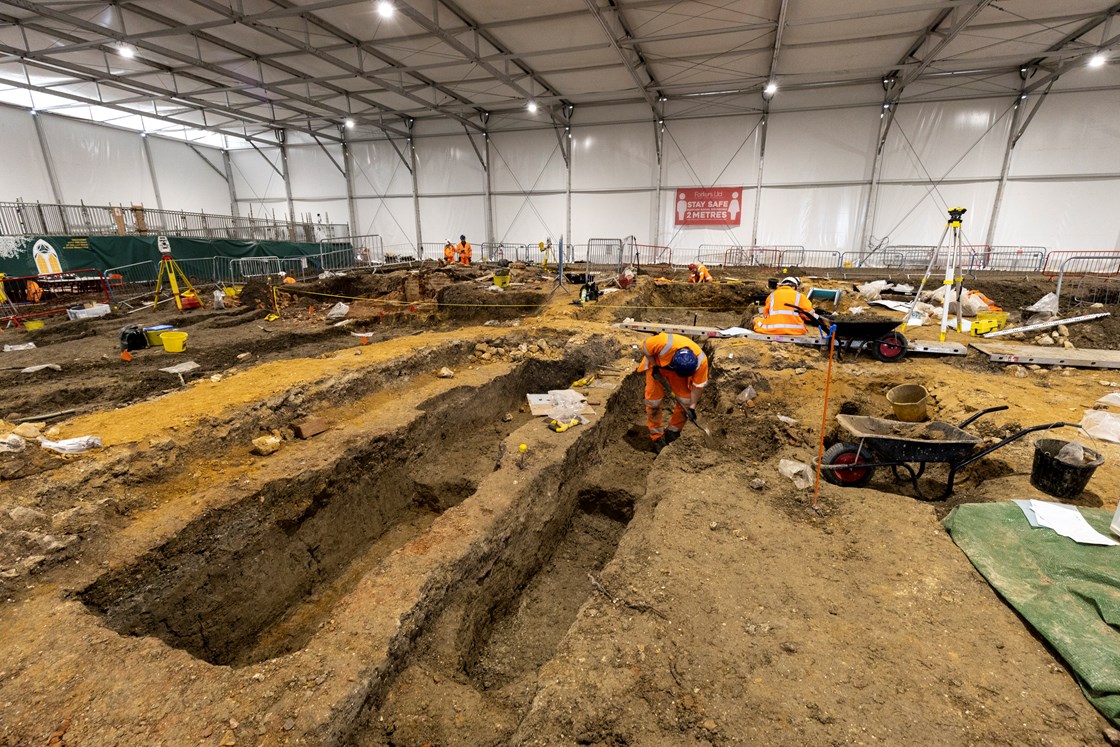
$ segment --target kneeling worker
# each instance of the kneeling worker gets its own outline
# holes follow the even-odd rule
[[[695,419],[695,408],[708,378],[708,360],[698,345],[683,335],[677,334],[661,333],[650,337],[642,345],[643,360],[638,369],[646,372],[645,403],[649,431],[654,451],[658,453],[668,444],[676,440],[688,419]],[[662,402],[665,397],[674,397],[671,419],[667,429],[663,426]]]
[[[705,265],[696,263],[689,264],[690,275],[689,282],[694,283],[715,282]]]
[[[753,328],[756,333],[775,335],[803,335],[806,331],[804,322],[797,310],[812,311],[812,307],[807,297],[799,293],[800,281],[798,277],[787,277],[780,281],[777,288],[769,295],[760,315],[753,319]]]
[[[465,235],[461,235],[459,244],[456,245],[455,249],[458,255],[460,264],[464,266],[470,266],[473,253],[471,245],[466,239]]]

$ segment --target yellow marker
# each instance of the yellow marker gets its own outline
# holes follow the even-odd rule
[[[519,451],[523,454],[527,452],[527,445],[523,443],[519,445]]]
[[[525,457],[527,450],[527,445],[523,443],[519,445],[519,449],[520,455],[518,465],[520,469],[524,469],[525,463]]]

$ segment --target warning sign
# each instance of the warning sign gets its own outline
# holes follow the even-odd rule
[[[731,227],[740,225],[742,210],[742,197],[743,191],[741,187],[726,187],[722,188],[677,188],[674,206],[675,214],[675,226],[714,226]]]

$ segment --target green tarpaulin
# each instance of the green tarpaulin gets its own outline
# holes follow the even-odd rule
[[[1120,725],[1120,630],[1115,626],[1120,625],[1120,547],[1081,545],[1046,528],[1032,528],[1019,507],[1013,503],[967,504],[958,506],[942,521],[952,538],[996,591],[1040,633],[1069,665],[1090,702],[1114,724]],[[1093,528],[1108,536],[1112,513],[1103,510],[1080,508],[1082,514]]]
[[[47,236],[6,238],[0,244],[0,273],[13,277],[93,268],[102,271],[142,262],[159,261],[160,257],[156,236],[96,236],[90,237]],[[217,256],[231,258],[311,256],[320,253],[320,244],[285,242],[263,242],[217,239],[191,239],[171,236],[167,239],[176,260],[204,259]]]

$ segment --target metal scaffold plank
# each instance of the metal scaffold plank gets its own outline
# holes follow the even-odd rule
[[[1088,348],[1070,349],[996,342],[972,342],[972,347],[988,355],[993,362],[1047,365],[1109,369],[1120,369],[1120,351]]]

